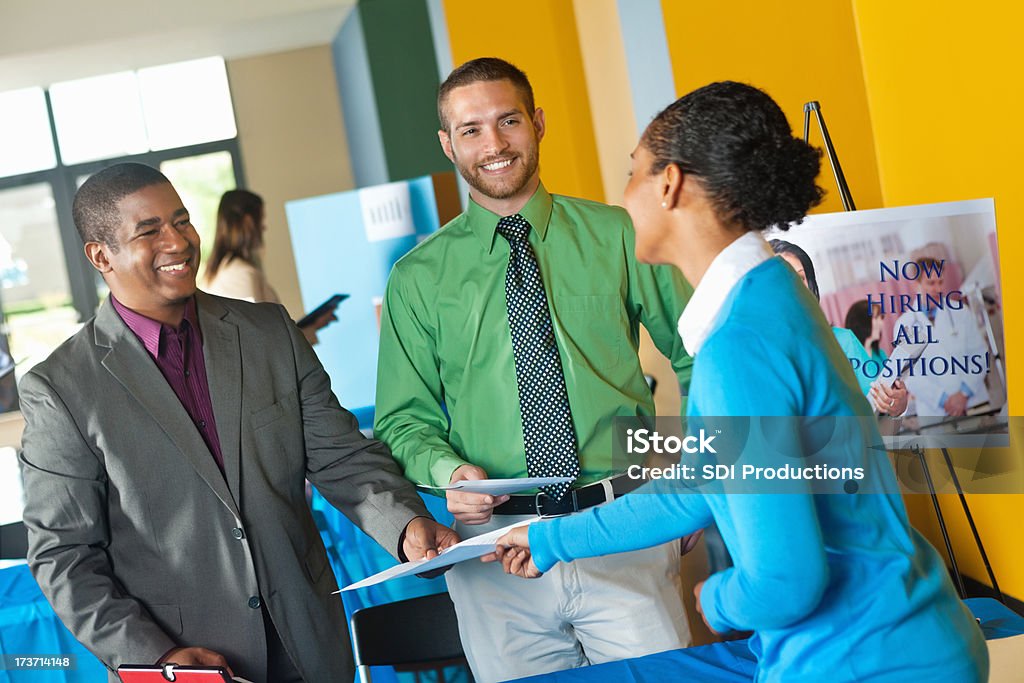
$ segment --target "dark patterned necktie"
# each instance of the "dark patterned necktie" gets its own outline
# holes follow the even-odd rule
[[[516,373],[528,477],[579,476],[580,470],[577,447],[565,382],[543,283],[535,254],[527,239],[531,225],[519,214],[501,218],[496,229],[510,243],[510,257],[506,277],[506,297]],[[561,499],[570,487],[569,483],[542,487],[543,492],[557,500]]]

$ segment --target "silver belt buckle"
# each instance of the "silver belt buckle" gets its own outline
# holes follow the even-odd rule
[[[538,491],[534,500],[534,505],[537,515],[542,519],[550,519],[568,515],[570,512],[551,514],[544,514],[541,499],[542,496],[550,498],[544,491]],[[576,489],[570,489],[569,493],[572,499],[572,512],[578,512],[579,508],[577,498]]]

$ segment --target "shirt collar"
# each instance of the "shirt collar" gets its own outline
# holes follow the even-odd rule
[[[745,233],[716,256],[695,289],[678,322],[678,330],[687,351],[690,355],[695,355],[706,339],[719,312],[730,292],[741,279],[751,270],[771,257],[772,251],[758,230]]]
[[[111,294],[110,299],[115,310],[128,327],[140,341],[151,356],[155,359],[159,356],[161,335],[164,328],[170,331],[174,329],[166,325],[147,317],[125,306]],[[202,340],[200,329],[198,323],[197,306],[194,295],[186,303],[183,322],[187,321],[192,329],[196,331],[200,344]]]
[[[537,233],[538,237],[541,241],[545,240],[553,203],[552,198],[541,183],[534,194],[518,213],[530,223],[532,231]],[[497,225],[501,216],[481,206],[470,197],[469,205],[466,212],[469,228],[480,240],[483,247],[488,253],[492,252],[495,238]]]

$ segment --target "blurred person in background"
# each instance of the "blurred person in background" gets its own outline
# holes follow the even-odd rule
[[[216,234],[205,273],[204,283],[201,288],[212,294],[250,301],[280,303],[279,297],[264,273],[262,267],[262,253],[265,245],[263,237],[266,230],[264,201],[261,196],[247,190],[237,189],[227,191],[222,195],[218,209]],[[317,331],[337,320],[332,310],[328,311],[300,329],[310,344],[317,344]]]
[[[908,402],[908,392],[901,379],[891,384],[884,381],[876,381],[877,375],[870,376],[867,365],[872,359],[863,342],[851,329],[832,326],[832,330],[836,340],[849,360],[860,388],[878,413],[894,416],[902,415],[906,410]],[[820,295],[813,263],[807,253],[800,247],[785,240],[773,239],[768,242],[773,251],[791,266],[816,299],[820,302]]]

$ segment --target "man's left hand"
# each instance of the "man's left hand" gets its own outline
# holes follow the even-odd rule
[[[426,517],[416,517],[410,521],[405,529],[402,550],[405,557],[410,561],[422,559],[429,559],[437,556],[439,552],[459,542],[460,538],[452,529]]]

